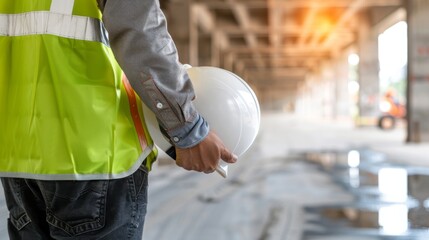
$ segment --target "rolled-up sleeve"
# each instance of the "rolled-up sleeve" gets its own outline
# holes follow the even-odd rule
[[[156,115],[160,125],[169,136],[174,145],[183,148],[193,146],[200,142],[208,133],[209,129],[207,122],[201,117],[191,102],[195,97],[193,88],[185,67],[179,61],[176,47],[168,31],[165,16],[160,8],[158,0],[98,0],[100,8],[103,13],[103,21],[108,32],[111,47],[117,60],[136,92],[142,100]]]

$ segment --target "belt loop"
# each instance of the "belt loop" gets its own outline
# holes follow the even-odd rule
[[[50,11],[54,13],[58,13],[68,15],[72,15],[74,3],[74,0],[52,0],[50,8]]]

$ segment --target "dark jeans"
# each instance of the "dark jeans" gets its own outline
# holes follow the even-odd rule
[[[10,239],[33,240],[44,239],[103,239],[107,240],[142,239],[142,235],[147,203],[147,179],[148,175],[146,169],[140,169],[127,178],[112,180],[80,181],[47,181],[13,178],[2,178],[7,204],[10,214],[8,221],[8,230]]]

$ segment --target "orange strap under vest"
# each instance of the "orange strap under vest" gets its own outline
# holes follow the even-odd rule
[[[145,132],[142,124],[142,120],[140,117],[137,105],[137,100],[134,91],[125,75],[123,75],[122,80],[123,83],[128,97],[130,107],[130,111],[138,137],[141,147],[144,150],[147,146],[147,141],[145,136]]]

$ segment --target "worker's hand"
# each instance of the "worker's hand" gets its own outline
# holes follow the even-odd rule
[[[222,160],[228,163],[235,163],[238,157],[228,150],[220,139],[214,132],[210,131],[207,137],[201,142],[197,145],[193,147],[189,148],[176,148],[176,164],[181,167],[187,170],[192,170],[200,172],[209,173],[214,172],[220,160]]]

